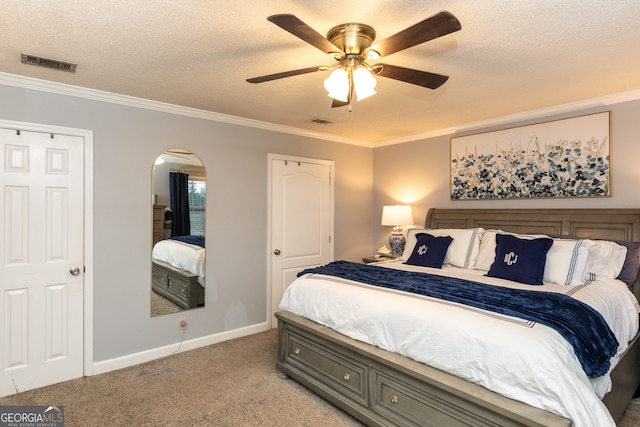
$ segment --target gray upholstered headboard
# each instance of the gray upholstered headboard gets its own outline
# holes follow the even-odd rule
[[[518,233],[537,233],[558,236],[613,240],[622,240],[640,242],[640,209],[461,209],[441,209],[433,208],[428,211],[425,223],[425,228],[470,228],[481,227],[485,229],[498,229]],[[640,299],[640,280],[638,278],[632,288],[633,293]]]

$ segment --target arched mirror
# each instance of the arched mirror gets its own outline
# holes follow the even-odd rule
[[[151,195],[153,222],[151,234],[152,245],[151,266],[151,317],[205,306],[205,225],[206,173],[203,163],[195,154],[187,150],[175,148],[165,151],[156,160],[152,169],[152,191]]]

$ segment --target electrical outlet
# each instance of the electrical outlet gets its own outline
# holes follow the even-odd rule
[[[187,322],[186,317],[182,317],[178,319],[178,330],[185,330],[187,326]]]

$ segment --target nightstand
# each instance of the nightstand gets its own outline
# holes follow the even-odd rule
[[[362,258],[363,262],[367,264],[370,263],[388,260],[392,260],[397,258],[395,257],[391,257],[381,256],[379,257],[371,256],[369,257],[364,257]]]

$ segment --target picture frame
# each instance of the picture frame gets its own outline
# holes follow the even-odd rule
[[[452,200],[510,199],[581,197],[611,197],[610,166],[610,111],[597,113],[460,137],[452,137],[450,161],[451,171],[450,191]]]

